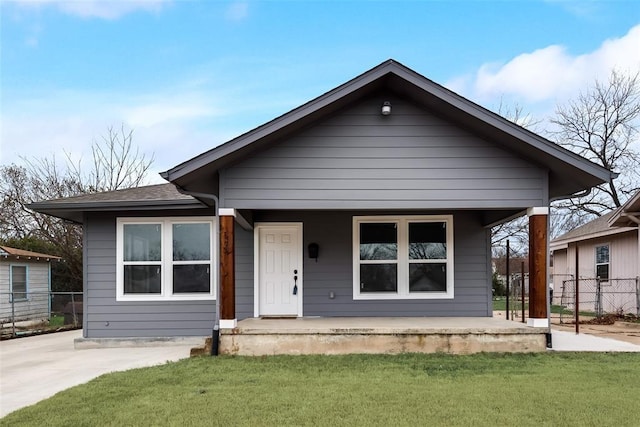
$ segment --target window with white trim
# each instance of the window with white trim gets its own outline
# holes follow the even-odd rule
[[[28,270],[26,265],[10,265],[10,281],[11,301],[22,301],[27,300],[27,296]]]
[[[215,299],[215,286],[214,221],[207,217],[189,218],[179,218],[118,218],[117,223],[117,269],[116,292],[117,300],[182,300]]]
[[[453,298],[454,293],[453,272],[453,218],[450,214],[440,216],[365,216],[353,218],[353,299],[422,299]]]
[[[596,257],[595,266],[596,268],[595,275],[603,281],[609,281],[609,255],[610,257],[609,249],[609,245],[602,245],[600,246],[596,246],[595,251]]]

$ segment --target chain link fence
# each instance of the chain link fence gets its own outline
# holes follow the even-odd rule
[[[612,314],[620,316],[629,315],[640,316],[640,278],[620,278],[604,280],[597,278],[580,278],[576,281],[573,276],[554,277],[554,290],[552,302],[552,307],[559,307],[560,323],[571,323],[575,321],[575,313],[577,308],[580,321],[587,320]]]
[[[10,292],[8,293],[0,293],[0,313],[1,339],[59,330],[82,328],[83,306],[83,292]]]

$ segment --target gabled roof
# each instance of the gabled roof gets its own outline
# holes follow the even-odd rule
[[[550,242],[550,249],[554,250],[566,248],[569,243],[596,238],[629,232],[634,230],[634,228],[626,227],[612,227],[608,224],[610,220],[617,211],[612,211],[566,233]]]
[[[609,220],[609,225],[619,227],[631,226],[632,227],[639,227],[640,223],[640,190],[635,195],[630,198],[626,203],[616,210]]]
[[[332,114],[360,99],[377,91],[386,90],[408,98],[459,126],[498,144],[524,158],[549,169],[549,199],[561,198],[609,181],[615,177],[614,173],[540,136],[525,129],[437,84],[394,60],[388,60],[336,88],[273,120],[240,136],[176,166],[160,175],[187,191],[211,192],[211,182],[217,182],[217,171],[257,150],[283,138]]]
[[[38,261],[42,260],[46,261],[53,260],[60,260],[61,258],[57,256],[51,255],[30,251],[14,248],[6,246],[0,246],[0,257],[5,259],[9,258],[17,260],[21,259],[28,260],[33,260]]]
[[[192,196],[181,194],[173,184],[167,183],[99,193],[95,193],[66,198],[38,202],[27,205],[29,209],[75,222],[82,223],[83,212],[110,211],[129,211],[134,210],[138,211],[168,209],[191,209],[206,206]]]

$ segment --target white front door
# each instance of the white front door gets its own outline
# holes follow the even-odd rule
[[[271,224],[256,224],[256,230],[257,234],[256,261],[257,272],[256,276],[257,316],[302,316],[302,223],[291,223]]]

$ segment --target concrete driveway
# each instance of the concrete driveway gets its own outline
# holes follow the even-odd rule
[[[17,409],[36,403],[70,387],[81,384],[106,373],[156,365],[189,357],[192,344],[186,343],[152,347],[83,349],[75,350],[74,339],[81,337],[82,331],[77,330],[9,340],[0,342],[0,418]]]

